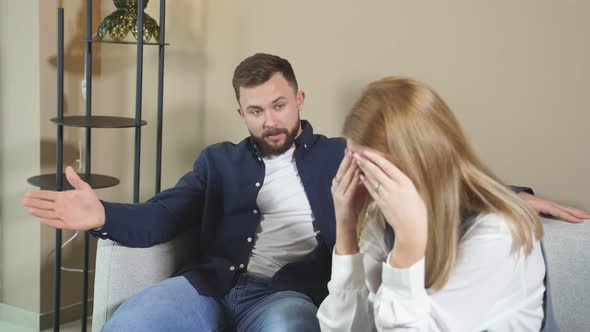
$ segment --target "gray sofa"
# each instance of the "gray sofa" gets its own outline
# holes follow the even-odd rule
[[[97,250],[92,331],[98,332],[120,304],[129,296],[170,276],[194,248],[194,243],[191,243],[191,235],[188,231],[172,241],[149,248],[129,248],[109,240],[99,240]],[[543,218],[545,229],[544,242],[551,279],[552,298],[555,316],[563,332],[590,330],[590,286],[585,284],[590,275],[590,220],[580,224],[573,224]]]

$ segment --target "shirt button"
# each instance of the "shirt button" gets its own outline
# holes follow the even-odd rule
[[[304,143],[304,148],[307,149],[307,145],[305,144]]]
[[[257,187],[260,187],[260,182],[258,182],[254,185]]]
[[[247,240],[247,242],[251,243],[252,242],[252,238],[250,237],[248,237]]]
[[[229,269],[230,271],[234,271],[235,269],[234,265],[233,267],[232,265]]]
[[[239,267],[241,269],[245,268],[244,267],[244,264],[240,264]]]
[[[254,215],[255,214],[258,214],[258,210],[254,209],[256,210],[253,210]]]

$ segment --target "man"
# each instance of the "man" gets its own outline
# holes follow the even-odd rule
[[[288,61],[273,55],[257,54],[240,63],[234,73],[233,84],[239,105],[238,110],[251,135],[238,144],[226,142],[207,147],[195,162],[193,170],[182,177],[175,187],[158,194],[144,204],[122,204],[100,201],[94,191],[68,167],[65,174],[75,190],[67,192],[36,191],[29,193],[23,202],[41,222],[52,227],[77,230],[90,230],[93,235],[114,240],[129,246],[146,247],[172,239],[178,233],[190,227],[197,227],[198,250],[176,275],[129,298],[117,311],[103,331],[212,331],[236,329],[240,331],[319,331],[319,326],[315,316],[318,305],[327,294],[327,283],[330,277],[331,255],[335,240],[334,210],[330,190],[332,181],[343,155],[346,141],[314,134],[310,123],[300,120],[305,94],[299,90],[295,76]],[[548,207],[552,203],[529,196],[541,212],[551,212]],[[585,213],[570,208],[556,206],[561,211],[567,211],[577,218],[590,218]]]

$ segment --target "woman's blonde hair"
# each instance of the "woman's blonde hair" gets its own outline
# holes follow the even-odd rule
[[[534,240],[542,237],[542,226],[535,213],[513,192],[507,187],[478,159],[469,145],[459,124],[447,105],[434,90],[425,84],[412,79],[400,77],[389,77],[369,84],[346,118],[343,131],[344,136],[356,143],[385,153],[391,161],[412,180],[428,208],[428,238],[425,258],[426,268],[425,284],[427,288],[440,289],[447,283],[455,265],[459,243],[468,228],[467,217],[485,212],[502,214],[508,222],[513,241],[513,250],[523,247],[528,255],[532,249]],[[369,212],[359,223],[359,234],[366,222],[373,222],[375,218],[384,218],[378,210],[378,215]]]

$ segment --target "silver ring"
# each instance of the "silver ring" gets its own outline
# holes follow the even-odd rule
[[[378,183],[374,186],[374,190],[377,191],[380,189],[381,184],[379,183]]]

